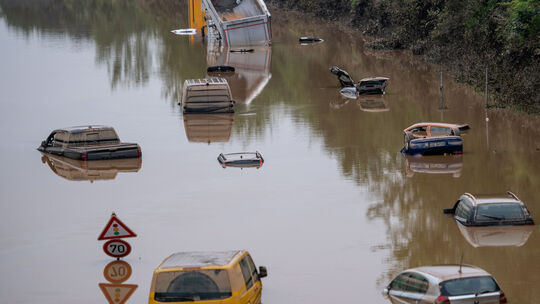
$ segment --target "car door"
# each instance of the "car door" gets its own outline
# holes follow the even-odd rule
[[[410,273],[402,273],[396,277],[389,285],[389,290],[388,295],[390,299],[393,304],[405,304],[409,303],[406,298],[402,297],[406,287],[409,274]]]

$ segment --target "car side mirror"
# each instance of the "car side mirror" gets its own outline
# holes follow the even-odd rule
[[[262,278],[267,277],[268,273],[267,275],[267,268],[263,266],[259,266],[259,277]]]
[[[46,147],[46,141],[42,141],[41,144],[42,147]]]
[[[443,213],[446,214],[455,214],[455,209],[453,208],[451,209],[443,209]]]

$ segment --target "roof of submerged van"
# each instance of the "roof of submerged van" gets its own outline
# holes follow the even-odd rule
[[[189,267],[207,267],[216,266],[220,267],[229,265],[233,261],[235,257],[243,253],[243,250],[235,250],[231,251],[225,251],[203,252],[182,252],[174,253],[163,261],[158,267],[158,269],[182,268]]]
[[[90,131],[94,131],[109,130],[114,129],[114,128],[110,126],[100,125],[85,125],[83,126],[76,126],[59,129],[55,130],[58,131],[65,131],[73,133],[80,133]]]

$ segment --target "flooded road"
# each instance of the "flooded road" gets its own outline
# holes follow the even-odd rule
[[[440,110],[439,69],[405,53],[365,51],[361,38],[332,25],[306,20],[300,15],[273,10],[272,49],[260,52],[237,74],[231,87],[233,96],[239,96],[235,115],[204,119],[184,116],[178,103],[184,80],[206,77],[206,66],[222,60],[202,40],[173,35],[169,30],[188,27],[186,4],[162,1],[0,1],[0,123],[5,138],[0,143],[0,303],[107,303],[98,283],[107,283],[102,272],[110,261],[97,238],[113,211],[139,236],[127,240],[134,250],[126,259],[133,271],[126,283],[138,286],[127,303],[146,303],[153,270],[165,257],[176,251],[249,249],[257,265],[267,265],[269,275],[264,280],[263,303],[388,303],[380,293],[387,283],[403,269],[425,265],[463,262],[483,268],[495,277],[511,303],[534,303],[540,296],[540,199],[540,118],[504,110],[484,110],[483,96],[445,77],[444,96],[446,109]],[[450,208],[462,193],[501,193],[511,189],[526,203],[537,224],[521,246],[472,246],[453,219],[442,214],[442,208]],[[143,163],[113,164],[89,168],[62,160],[43,158],[36,148],[53,129],[81,124],[105,124],[114,126],[122,141],[140,143]],[[404,128],[419,121],[467,122],[472,128],[464,137],[463,157],[416,159],[400,155]],[[334,64],[347,70],[355,80],[373,75],[390,77],[387,93],[383,98],[345,100],[339,94],[338,81],[327,69]],[[215,158],[221,153],[259,150],[266,161],[260,169],[222,168]],[[309,35],[324,38],[324,43],[301,46],[297,37]]]

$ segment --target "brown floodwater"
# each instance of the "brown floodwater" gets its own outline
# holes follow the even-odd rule
[[[257,265],[268,266],[262,298],[264,303],[388,303],[380,292],[397,273],[409,267],[463,262],[481,267],[494,275],[511,303],[533,303],[540,298],[540,140],[540,118],[501,109],[484,110],[484,96],[444,75],[444,109],[441,110],[439,67],[425,63],[405,52],[379,52],[364,49],[361,36],[330,24],[272,8],[272,48],[262,48],[250,55],[230,55],[208,46],[206,40],[174,35],[169,30],[188,27],[187,3],[174,1],[0,1],[0,123],[4,138],[0,145],[0,303],[107,303],[98,284],[107,282],[102,271],[112,259],[105,255],[97,238],[113,211],[139,236],[127,240],[134,250],[125,259],[132,268],[132,276],[124,283],[138,286],[127,303],[146,303],[153,269],[169,254],[179,251],[249,249]],[[41,155],[36,148],[52,129],[83,124],[106,124],[114,126],[123,141],[140,143],[143,162],[108,162],[89,165]],[[501,193],[511,189],[527,204],[537,224],[530,234],[481,233],[464,236],[453,219],[442,214],[442,209],[451,207],[462,193]],[[235,115],[189,117],[183,114],[178,104],[184,80],[205,77],[207,65],[230,62],[238,66],[237,72],[228,78],[237,103]],[[400,155],[403,128],[420,121],[470,123],[471,129],[464,137],[464,154],[460,157],[409,158]],[[390,77],[386,96],[348,100],[340,97],[337,79],[327,69],[334,64],[348,71],[355,80],[371,75]],[[266,161],[261,168],[222,168],[216,159],[220,152],[260,151]],[[298,45],[298,36],[323,37],[323,44]],[[518,241],[506,240],[510,237],[526,237]]]

